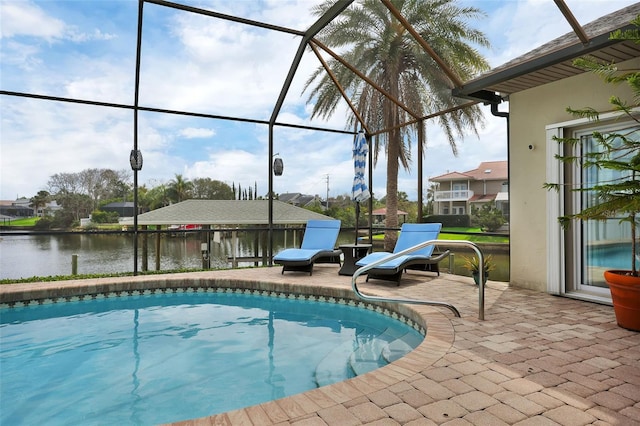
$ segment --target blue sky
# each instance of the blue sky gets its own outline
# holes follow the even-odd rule
[[[268,121],[300,40],[295,36],[174,10],[145,3],[141,68],[140,105],[144,106],[264,120]],[[130,0],[60,1],[0,0],[0,89],[123,104],[133,104],[138,2]],[[53,174],[95,168],[130,170],[127,159],[133,143],[133,111],[0,96],[0,200],[35,196]],[[266,125],[142,112],[139,116],[139,144],[145,163],[138,182],[154,187],[180,174],[189,179],[205,177],[250,187],[257,183],[259,194],[267,193],[268,129]],[[350,193],[352,182],[351,135],[276,127],[274,148],[284,160],[285,174],[274,179],[275,193],[298,192],[331,197]],[[492,66],[497,66],[571,30],[553,0],[464,0],[459,3],[475,6],[486,12],[486,17],[470,24],[486,33],[493,48],[481,50]],[[476,168],[481,161],[507,160],[505,119],[493,117],[484,106],[486,122],[478,137],[471,134],[458,141],[459,156],[455,157],[442,133],[433,125],[428,127],[424,179],[452,171],[464,171]],[[224,0],[182,2],[190,5],[294,29],[306,30],[314,20],[308,11],[319,0]],[[345,126],[346,105],[341,105],[329,121],[310,120],[306,94],[302,94],[303,84],[319,62],[307,51],[277,121],[343,130]],[[581,25],[635,2],[627,0],[565,0]],[[379,199],[385,195],[385,159],[382,155],[374,172],[373,194]],[[399,189],[417,200],[416,161],[412,171],[400,175]]]

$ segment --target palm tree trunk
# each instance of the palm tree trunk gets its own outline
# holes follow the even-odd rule
[[[389,139],[387,146],[387,172],[386,195],[386,220],[385,224],[386,228],[390,228],[395,229],[385,231],[385,237],[384,242],[385,250],[390,252],[394,249],[397,239],[397,233],[395,230],[398,226],[398,175],[400,143],[400,133],[396,128],[390,132]]]

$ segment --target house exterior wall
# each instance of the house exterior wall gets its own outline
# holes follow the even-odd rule
[[[472,181],[470,184],[469,188],[472,192],[473,190],[474,195],[481,195],[485,193],[485,187],[482,181]]]
[[[496,194],[502,191],[502,186],[503,180],[498,181],[473,181],[470,188],[474,193],[475,195],[490,194]]]
[[[442,182],[440,188],[441,191],[452,191],[454,184],[463,184],[467,185],[467,190],[475,195],[496,194],[504,190],[503,184],[507,179],[482,181],[465,179],[453,179],[449,181]],[[479,202],[473,203],[468,200],[463,201],[440,201],[436,203],[436,214],[454,214],[454,211],[459,208],[464,208],[465,214],[470,214],[472,205],[478,206],[486,202]]]
[[[547,204],[547,191],[543,187],[546,175],[546,135],[545,126],[574,119],[565,111],[566,107],[579,108],[590,106],[602,112],[611,111],[608,100],[611,95],[618,95],[628,98],[630,91],[623,85],[617,86],[607,85],[598,77],[589,73],[580,75],[510,95],[509,183],[510,187],[510,233],[511,243],[510,260],[511,264],[510,277],[511,285],[541,291],[547,291],[547,224],[549,208]],[[636,59],[620,65],[627,69],[640,67],[640,59]]]
[[[468,187],[471,183],[469,179],[454,179],[446,181],[440,183],[440,188],[438,188],[442,191],[448,191],[453,190],[454,185],[457,184],[464,184]]]

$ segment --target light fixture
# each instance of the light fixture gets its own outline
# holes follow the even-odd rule
[[[131,150],[130,157],[130,163],[132,170],[139,171],[142,169],[143,161],[142,155],[140,150]]]
[[[276,157],[273,162],[273,171],[275,176],[280,176],[283,174],[284,164],[283,166],[283,161],[280,157]]]

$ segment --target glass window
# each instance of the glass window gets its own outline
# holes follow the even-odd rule
[[[453,186],[453,191],[452,198],[457,199],[462,199],[466,198],[467,194],[466,192],[467,190],[467,183],[454,183]]]
[[[621,217],[612,217],[602,221],[581,221],[572,236],[576,249],[576,265],[575,275],[577,279],[576,290],[594,290],[607,287],[604,281],[603,272],[608,269],[629,269],[631,264],[630,251],[631,238],[630,223],[620,222]],[[585,188],[592,187],[597,184],[605,184],[619,178],[629,172],[604,169],[599,169],[595,167],[583,168],[576,165],[573,174],[579,178],[578,184]],[[573,211],[577,212],[587,207],[597,205],[599,200],[595,191],[585,191],[583,192],[574,192],[573,203]],[[578,149],[582,151],[583,156],[601,149],[594,139],[591,131],[587,134],[578,135],[580,142]],[[622,133],[636,140],[640,140],[640,128],[634,127],[609,132]]]

